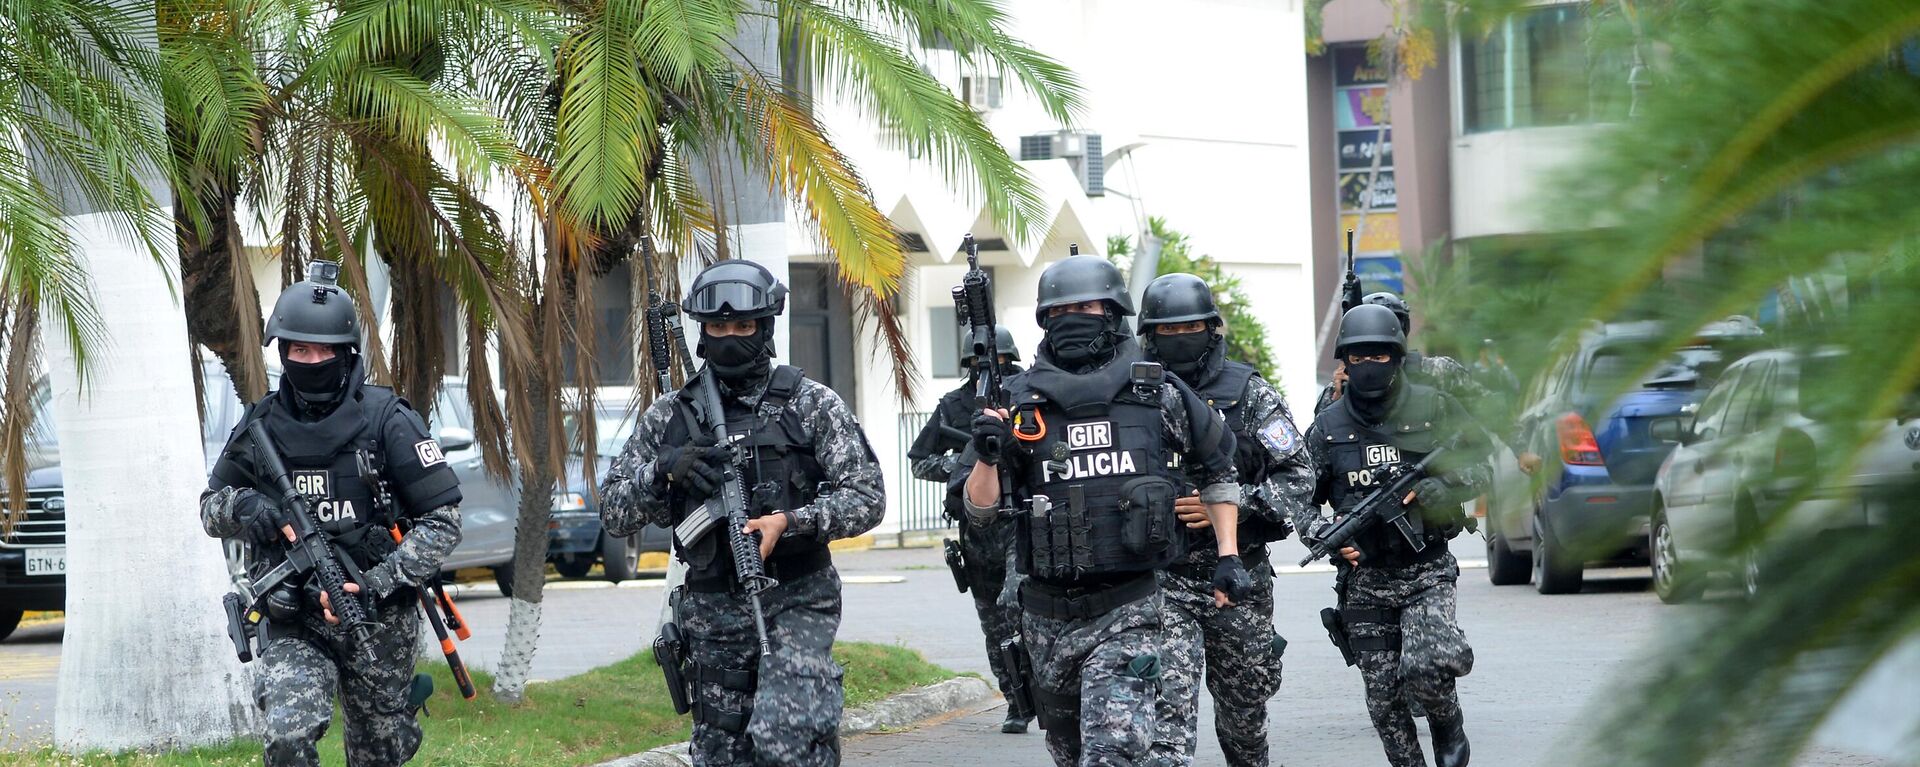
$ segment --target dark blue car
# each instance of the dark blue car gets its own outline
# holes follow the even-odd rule
[[[1648,346],[1667,340],[1667,332],[1656,322],[1600,324],[1581,334],[1576,348],[1538,377],[1525,397],[1514,436],[1516,450],[1539,457],[1532,481],[1501,481],[1491,495],[1487,536],[1489,577],[1495,585],[1520,585],[1532,580],[1541,594],[1578,593],[1587,564],[1644,564],[1655,475],[1675,445],[1652,434],[1664,422],[1682,421],[1726,366],[1757,345],[1762,330],[1746,317],[1736,317],[1704,327],[1691,342],[1644,376],[1635,366],[1643,363]],[[1513,463],[1496,462],[1496,471],[1510,477],[1516,472]]]
[[[596,462],[592,476],[593,487],[587,486],[582,469],[582,456],[577,448],[569,460],[554,496],[554,509],[550,525],[549,559],[561,575],[574,578],[585,577],[596,563],[602,564],[605,577],[616,582],[634,578],[638,572],[640,555],[645,552],[666,552],[669,548],[669,531],[662,526],[649,526],[633,536],[617,538],[605,534],[601,524],[595,489],[604,478],[611,460],[624,446],[631,435],[638,416],[628,410],[624,403],[603,403],[595,412]],[[570,415],[566,433],[570,444],[574,444],[577,431]]]

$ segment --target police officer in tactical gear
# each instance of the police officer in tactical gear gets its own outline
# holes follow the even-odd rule
[[[1402,367],[1413,381],[1438,389],[1470,408],[1480,408],[1490,392],[1465,365],[1450,357],[1408,351],[1404,356]],[[1365,295],[1362,304],[1386,307],[1398,321],[1403,337],[1411,337],[1411,307],[1406,301],[1394,293],[1382,291]],[[1323,412],[1336,400],[1342,396],[1349,378],[1344,361],[1334,374],[1332,382],[1323,389],[1315,405],[1315,414]]]
[[[764,267],[746,260],[723,260],[703,270],[692,283],[681,306],[700,326],[697,353],[705,362],[696,378],[651,404],[601,486],[603,521],[611,535],[626,536],[651,523],[677,527],[706,503],[720,504],[723,466],[732,461],[747,494],[748,532],[758,536],[766,573],[779,584],[760,594],[772,651],[761,654],[753,618],[731,557],[724,519],[689,540],[676,528],[674,550],[687,567],[686,586],[674,595],[676,621],[685,638],[693,717],[692,752],[696,765],[835,765],[840,761],[839,728],[843,704],[842,671],[829,653],[841,618],[841,582],[829,555],[828,542],[865,533],[879,522],[885,509],[880,467],[854,414],[833,391],[790,366],[773,364],[770,343],[788,291]],[[717,446],[700,391],[709,379],[718,383],[729,446]]]
[[[294,538],[284,510],[256,476],[252,453],[243,448],[249,424],[262,420],[297,489],[311,498],[315,525],[363,577],[346,588],[369,599],[373,662],[361,660],[317,583],[282,596],[263,623],[256,697],[266,716],[264,763],[272,767],[319,765],[316,743],[330,724],[336,691],[344,718],[347,761],[360,767],[402,765],[416,753],[422,734],[408,706],[419,620],[412,587],[437,576],[443,559],[461,541],[458,481],[420,417],[390,389],[365,383],[359,329],[352,301],[337,284],[338,265],[317,261],[309,264],[307,279],[291,286],[278,298],[263,334],[269,344],[277,341],[283,369],[279,387],[249,407],[213,470],[200,504],[203,527],[210,536],[243,539],[249,546],[249,572],[256,578],[285,555],[281,545]],[[394,504],[362,475],[358,468],[363,459],[376,469]],[[388,531],[397,525],[404,534],[397,544]]]
[[[1364,304],[1346,312],[1335,345],[1348,373],[1347,393],[1320,416],[1304,436],[1317,479],[1314,502],[1331,504],[1336,518],[1351,512],[1369,494],[1438,449],[1447,450],[1401,501],[1423,522],[1423,549],[1416,551],[1393,525],[1376,526],[1340,552],[1344,560],[1336,587],[1345,646],[1362,672],[1370,715],[1393,767],[1425,765],[1408,701],[1415,701],[1427,711],[1438,767],[1465,767],[1470,753],[1454,679],[1471,671],[1474,655],[1455,619],[1455,587],[1459,568],[1447,545],[1466,521],[1460,505],[1487,485],[1489,440],[1450,396],[1410,379],[1403,366],[1406,358],[1404,330],[1388,307]],[[1322,523],[1311,509],[1295,519],[1308,542]]]
[[[1167,759],[1155,737],[1156,703],[1161,688],[1163,603],[1156,571],[1185,554],[1186,538],[1175,508],[1184,488],[1196,488],[1216,537],[1216,563],[1211,584],[1216,607],[1245,599],[1252,584],[1239,556],[1237,503],[1241,497],[1232,461],[1233,437],[1216,412],[1183,383],[1146,359],[1125,325],[1134,307],[1118,269],[1096,256],[1073,256],[1051,265],[1041,276],[1036,318],[1046,333],[1031,369],[1006,382],[1012,411],[983,411],[973,420],[973,439],[952,484],[965,489],[964,508],[976,524],[989,524],[1005,513],[1016,517],[1017,568],[1027,577],[1021,589],[1024,646],[1033,676],[1031,686],[1051,755],[1057,764],[1131,765]],[[1002,463],[1010,482],[1011,505],[1002,505]]]
[[[1273,629],[1272,569],[1265,543],[1286,538],[1296,515],[1310,510],[1315,481],[1302,440],[1282,395],[1245,362],[1227,359],[1224,326],[1210,286],[1192,274],[1168,274],[1155,279],[1144,291],[1138,331],[1148,358],[1167,367],[1219,412],[1235,438],[1234,459],[1241,491],[1239,528],[1240,559],[1255,577],[1247,598],[1225,608],[1215,607],[1212,596],[1216,544],[1198,495],[1186,494],[1177,501],[1180,519],[1189,527],[1189,546],[1183,556],[1160,574],[1167,604],[1168,652],[1163,664],[1162,738],[1187,738],[1178,744],[1190,756],[1195,748],[1200,670],[1204,659],[1206,684],[1214,699],[1215,729],[1228,765],[1268,765],[1267,702],[1280,688],[1284,641]]]
[[[976,389],[974,359],[971,353],[961,359],[969,379],[941,398],[933,414],[907,452],[914,478],[940,483],[946,491],[945,511],[959,526],[959,541],[948,541],[950,567],[956,554],[960,558],[956,575],[971,594],[985,639],[990,668],[1004,693],[1012,694],[1015,670],[1009,669],[999,647],[1018,637],[1020,609],[1016,599],[1004,599],[1014,539],[1014,521],[1008,516],[986,526],[973,524],[965,515],[959,491],[945,488],[960,455],[970,439],[970,427],[976,411],[973,404]],[[1002,378],[1019,374],[1019,353],[1009,329],[1000,324],[994,328]],[[1031,717],[1019,716],[1011,708],[1001,726],[1002,732],[1015,734],[1027,732]]]

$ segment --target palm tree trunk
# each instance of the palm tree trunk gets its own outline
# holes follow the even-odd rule
[[[558,472],[554,428],[559,422],[559,325],[554,302],[564,301],[553,256],[549,256],[543,281],[535,270],[525,295],[538,297],[528,301],[530,356],[533,365],[518,372],[526,398],[510,410],[515,422],[510,427],[523,432],[519,453],[529,459],[520,461],[521,491],[516,524],[509,620],[500,665],[495,671],[494,698],[513,705],[522,701],[537,645],[550,540],[548,526],[552,512],[552,494]]]
[[[66,624],[54,725],[56,746],[68,752],[182,747],[258,733],[258,713],[249,695],[249,676],[224,638],[225,618],[217,606],[228,583],[220,544],[200,531],[197,508],[206,470],[191,372],[187,324],[176,298],[172,258],[157,265],[145,250],[117,236],[109,215],[69,199],[67,222],[81,246],[74,254],[93,284],[95,305],[108,335],[109,347],[93,357],[83,391],[75,350],[54,322],[42,334],[54,396],[52,411],[61,445],[68,511]],[[172,197],[159,174],[149,167],[144,180],[159,209],[169,209]]]

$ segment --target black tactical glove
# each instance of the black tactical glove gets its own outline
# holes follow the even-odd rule
[[[1245,599],[1253,586],[1251,576],[1244,567],[1238,555],[1219,557],[1211,584],[1214,590],[1224,593],[1230,602],[1238,603]]]
[[[1011,421],[983,412],[975,416],[971,429],[972,439],[971,444],[979,460],[990,466],[997,465],[1002,457],[999,450],[988,450],[989,442],[1003,450],[1014,441]]]
[[[696,497],[710,497],[718,491],[724,479],[724,466],[730,457],[726,449],[708,445],[694,444],[680,447],[669,448],[661,454],[656,463],[656,471],[667,483],[677,486]]]
[[[252,491],[242,491],[235,501],[235,518],[241,523],[243,540],[259,548],[277,542],[285,543],[286,539],[281,527],[287,524],[279,506],[260,493]]]

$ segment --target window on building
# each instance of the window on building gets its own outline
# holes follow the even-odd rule
[[[1592,123],[1623,119],[1630,95],[1628,82],[1630,51],[1596,46],[1583,5],[1556,5],[1510,16],[1481,37],[1467,36],[1461,39],[1460,54],[1463,128],[1468,133],[1529,127]]]
[[[958,327],[955,308],[951,306],[939,306],[928,309],[929,314],[931,371],[934,378],[955,378],[961,376],[959,360],[961,355],[961,334]]]

